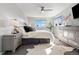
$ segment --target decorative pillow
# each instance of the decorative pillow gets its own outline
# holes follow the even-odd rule
[[[34,31],[34,29],[32,27],[28,26],[24,26],[25,33],[26,32]]]

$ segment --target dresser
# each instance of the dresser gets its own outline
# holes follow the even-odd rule
[[[2,37],[2,50],[3,52],[7,51],[11,51],[15,52],[17,47],[22,44],[21,37],[22,37],[22,33],[18,33],[16,34],[4,35]]]

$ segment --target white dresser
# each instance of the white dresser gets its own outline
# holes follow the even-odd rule
[[[22,41],[21,42],[22,33],[17,33],[17,34],[5,35],[3,35],[2,40],[2,51],[4,51],[4,52],[8,50],[15,52],[16,48],[20,45],[21,45]]]

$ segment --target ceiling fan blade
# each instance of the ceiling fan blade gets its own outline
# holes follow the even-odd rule
[[[44,9],[44,11],[53,11],[53,9]]]

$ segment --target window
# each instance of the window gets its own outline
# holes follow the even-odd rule
[[[37,27],[44,27],[46,23],[46,20],[42,20],[38,19],[39,20],[35,20],[34,22]]]

